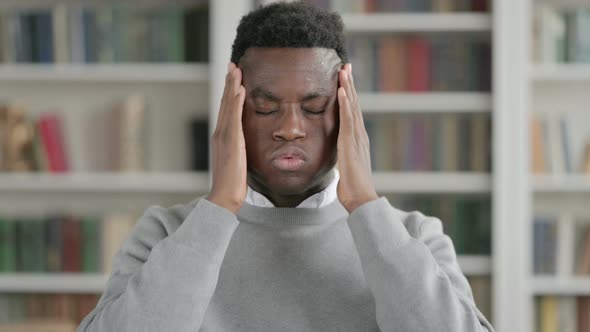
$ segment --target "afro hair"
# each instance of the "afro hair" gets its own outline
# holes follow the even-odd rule
[[[231,61],[237,64],[248,48],[254,47],[277,48],[309,48],[316,47],[334,49],[343,63],[349,62],[346,51],[343,24],[340,14],[330,12],[303,2],[278,2],[266,6],[262,6],[242,17],[237,29],[237,34],[232,47]]]

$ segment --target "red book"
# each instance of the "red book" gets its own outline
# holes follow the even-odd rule
[[[368,13],[373,13],[378,11],[377,4],[377,0],[366,0],[365,3],[365,12]]]
[[[378,48],[379,90],[385,92],[398,92],[407,90],[407,63],[406,54],[407,56],[405,41],[402,37],[394,36],[388,36],[380,38]]]
[[[431,48],[430,42],[427,39],[418,37],[414,37],[407,40],[408,64],[408,91],[428,91],[430,88],[430,70]]]
[[[586,296],[582,296],[577,298],[577,309],[578,331],[588,331],[590,328],[590,297]]]
[[[38,121],[39,133],[40,133],[43,149],[48,162],[48,171],[54,173],[65,172],[69,170],[67,159],[62,127],[61,119],[56,113],[47,113],[41,115]]]
[[[82,248],[81,244],[82,234],[81,223],[79,219],[68,215],[62,222],[62,238],[63,242],[62,249],[62,266],[64,272],[78,272],[82,271]]]
[[[488,12],[489,10],[489,4],[488,0],[472,0],[472,10],[478,12]]]

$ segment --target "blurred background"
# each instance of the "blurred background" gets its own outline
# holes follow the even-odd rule
[[[454,243],[461,267],[470,282],[477,305],[499,331],[590,332],[590,113],[590,2],[584,0],[318,0],[306,2],[341,13],[347,35],[347,46],[371,144],[375,185],[395,206],[439,217]],[[0,8],[0,331],[72,331],[86,314],[93,309],[104,287],[116,252],[143,211],[151,205],[167,206],[192,200],[210,190],[209,137],[215,123],[230,51],[239,18],[251,9],[273,1],[188,0],[170,1],[2,0]]]

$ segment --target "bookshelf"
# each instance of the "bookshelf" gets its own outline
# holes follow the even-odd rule
[[[150,143],[149,172],[133,173],[115,173],[95,170],[65,175],[43,174],[16,175],[0,173],[0,212],[9,215],[18,215],[27,212],[37,216],[55,209],[77,213],[95,213],[112,210],[140,212],[151,204],[169,205],[187,201],[206,192],[210,184],[210,173],[190,171],[187,165],[185,133],[177,130],[189,119],[196,116],[208,118],[210,133],[215,128],[217,111],[222,93],[227,62],[239,18],[253,7],[251,1],[209,1],[209,62],[185,64],[156,63],[31,65],[19,64],[0,65],[0,91],[4,91],[2,96],[25,101],[33,113],[45,110],[47,105],[61,108],[65,114],[73,115],[101,108],[114,99],[140,89],[148,95],[155,113],[152,130],[154,137]],[[364,112],[377,116],[414,113],[429,114],[461,113],[465,115],[488,114],[492,120],[492,172],[446,171],[429,172],[375,171],[374,181],[380,194],[395,194],[478,195],[488,197],[492,204],[492,255],[459,255],[459,263],[467,277],[492,277],[492,322],[498,331],[527,331],[515,326],[531,320],[522,315],[529,295],[525,270],[521,268],[528,260],[522,238],[529,230],[514,228],[514,220],[528,220],[529,184],[524,180],[527,149],[524,144],[526,123],[523,115],[515,112],[515,101],[521,102],[525,86],[518,60],[523,38],[517,44],[513,37],[526,31],[521,4],[506,0],[489,1],[494,13],[343,13],[347,33],[354,35],[391,34],[458,35],[490,40],[493,45],[493,86],[491,91],[361,92],[360,97]],[[19,273],[0,273],[0,293],[102,293],[107,276],[100,273]],[[1,7],[23,6],[23,2],[14,1]],[[95,94],[98,86],[102,91],[100,95]],[[170,149],[179,146],[183,149]]]
[[[522,77],[521,113],[540,122],[542,135],[548,135],[542,140],[538,139],[538,125],[532,122],[525,124],[524,128],[530,136],[528,143],[530,163],[522,176],[528,177],[528,184],[525,188],[528,202],[522,223],[528,226],[522,233],[521,240],[527,244],[527,257],[523,257],[526,269],[523,273],[528,286],[522,296],[521,307],[527,318],[522,325],[522,331],[582,331],[589,327],[585,317],[590,317],[590,312],[584,312],[590,289],[590,271],[583,271],[585,255],[589,248],[585,225],[589,219],[588,206],[590,199],[590,176],[584,168],[584,148],[590,141],[588,133],[581,128],[588,128],[587,92],[590,87],[590,63],[582,57],[589,54],[581,48],[583,40],[587,40],[587,30],[575,27],[575,21],[584,19],[579,14],[590,11],[587,1],[535,1],[529,0],[523,5],[521,16],[527,25],[522,41],[526,45],[521,55],[527,72]],[[547,219],[553,228],[545,245],[539,245],[546,234],[538,230]],[[550,255],[542,259],[535,259],[532,251],[533,245]],[[538,151],[546,154],[551,161],[540,167]],[[536,269],[545,262],[549,270],[541,273]],[[562,138],[556,137],[555,133],[562,133]]]
[[[436,92],[414,93],[407,92],[393,93],[374,93],[360,92],[358,95],[364,113],[384,113],[407,112],[460,112],[473,113],[477,112],[488,113],[492,106],[491,99],[491,94],[480,92]]]
[[[206,84],[209,78],[208,65],[203,63],[197,64],[145,64],[137,63],[135,64],[30,64],[0,65],[0,82],[9,82],[20,81],[27,82],[32,81],[70,83],[89,82],[109,82],[113,83],[138,82],[181,83],[197,83]]]
[[[362,14],[343,14],[342,18],[348,32],[362,33],[389,32],[485,32],[490,32],[492,27],[490,14],[470,13],[371,13],[370,15]]]

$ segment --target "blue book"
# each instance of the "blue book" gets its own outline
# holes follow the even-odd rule
[[[84,62],[90,63],[94,63],[98,61],[97,38],[96,28],[97,26],[96,17],[96,13],[93,9],[89,8],[84,8],[82,12],[82,24],[83,28],[84,48]]]
[[[53,27],[52,22],[52,15],[48,12],[42,12],[35,15],[35,29],[36,51],[36,60],[41,63],[49,63],[54,62]]]

